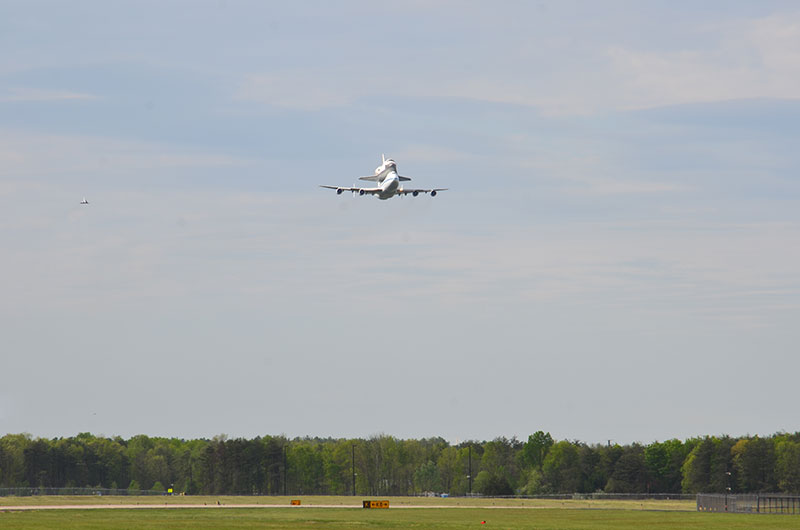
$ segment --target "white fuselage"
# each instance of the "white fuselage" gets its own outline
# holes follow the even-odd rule
[[[399,185],[400,183],[399,177],[396,171],[393,169],[387,173],[380,182],[381,191],[377,195],[379,199],[384,200],[391,198],[401,189]]]
[[[400,179],[397,172],[397,165],[395,161],[391,159],[385,159],[380,166],[376,167],[374,178],[381,190],[377,195],[378,199],[385,200],[394,196],[400,188]]]

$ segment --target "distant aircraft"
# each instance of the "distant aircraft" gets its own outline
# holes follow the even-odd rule
[[[375,169],[375,174],[370,176],[359,177],[360,180],[370,181],[378,183],[378,187],[371,188],[349,187],[344,187],[321,185],[320,187],[336,190],[337,194],[347,191],[357,193],[362,196],[367,194],[376,196],[383,201],[396,195],[403,196],[409,194],[416,197],[421,193],[429,193],[433,197],[437,195],[437,192],[447,190],[447,188],[423,189],[415,189],[405,188],[400,185],[400,182],[412,180],[409,177],[399,176],[397,172],[397,163],[392,159],[387,159],[382,154],[382,164]]]
[[[84,197],[80,203],[81,204],[89,204],[89,201]]]

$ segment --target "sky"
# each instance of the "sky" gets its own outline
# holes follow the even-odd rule
[[[109,436],[252,437],[260,435],[471,439],[520,438],[542,429],[557,439],[627,443],[726,434],[736,436],[800,431],[796,412],[800,299],[800,14],[795,1],[542,1],[277,2],[213,1],[60,2],[7,0],[0,5],[0,313],[0,434],[24,432],[48,438],[87,432]],[[438,195],[387,200],[336,194],[318,185],[349,186],[380,164],[381,152],[392,157],[414,186],[450,188]]]

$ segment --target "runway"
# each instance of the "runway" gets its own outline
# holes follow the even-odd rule
[[[213,509],[236,508],[285,508],[292,509],[315,508],[362,508],[361,506],[351,505],[324,505],[294,506],[282,504],[168,504],[85,504],[63,505],[30,505],[8,506],[0,506],[0,511],[21,511],[44,510],[69,510],[88,509],[92,510],[101,509],[181,509],[202,508]]]

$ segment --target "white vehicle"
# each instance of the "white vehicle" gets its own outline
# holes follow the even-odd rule
[[[81,204],[89,204],[89,201],[84,197],[80,203]]]
[[[436,196],[437,192],[447,190],[447,188],[424,189],[408,188],[401,186],[400,182],[412,180],[409,177],[399,176],[397,172],[397,163],[392,159],[387,159],[382,154],[382,164],[376,168],[374,175],[358,178],[362,180],[375,182],[379,185],[373,188],[345,187],[322,185],[320,187],[336,190],[337,194],[347,191],[363,196],[368,194],[377,196],[379,199],[384,200],[391,198],[397,195],[403,196],[409,194],[416,197],[421,193],[430,193],[431,197]]]

